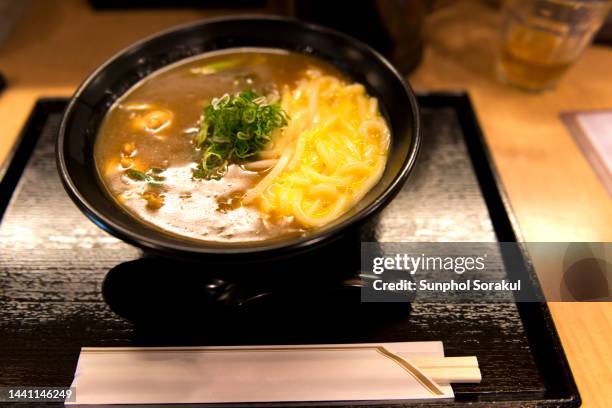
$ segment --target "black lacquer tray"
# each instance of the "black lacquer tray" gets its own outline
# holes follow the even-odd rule
[[[536,303],[502,304],[454,304],[374,305],[360,304],[358,298],[329,290],[334,306],[326,303],[324,290],[304,296],[273,297],[253,308],[247,304],[229,309],[197,299],[211,283],[203,280],[184,284],[190,288],[174,298],[170,292],[183,290],[179,266],[166,261],[161,271],[140,270],[121,287],[116,278],[130,275],[126,262],[142,258],[141,251],[105,234],[82,215],[64,192],[55,169],[53,140],[67,100],[49,98],[38,102],[23,132],[21,141],[8,166],[1,169],[0,222],[0,386],[69,386],[81,346],[116,346],[242,344],[340,343],[443,340],[448,355],[477,355],[482,371],[483,383],[454,385],[456,400],[431,402],[393,401],[368,402],[368,406],[445,406],[562,407],[579,406],[580,399],[546,304]],[[419,96],[423,120],[424,144],[414,173],[398,196],[368,229],[367,236],[382,241],[442,242],[447,241],[516,241],[518,235],[511,210],[499,182],[467,96],[463,94],[431,94]],[[114,314],[109,305],[128,316],[130,306],[152,317],[148,322],[131,322]],[[189,298],[169,313],[156,306],[180,297]],[[308,276],[300,276],[291,285],[307,286]],[[358,406],[356,402],[341,404],[317,403],[305,405]],[[231,283],[221,283],[216,287],[231,292]]]

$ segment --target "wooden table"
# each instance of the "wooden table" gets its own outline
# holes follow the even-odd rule
[[[580,109],[612,108],[612,49],[594,46],[588,49],[555,90],[540,94],[523,93],[495,81],[494,66],[498,14],[477,3],[463,2],[460,6],[438,10],[428,18],[426,33],[427,46],[423,62],[410,79],[416,90],[468,89],[526,241],[612,241],[612,201],[559,119],[559,112]],[[227,10],[199,11],[193,10],[119,11],[92,12],[83,0],[50,1],[34,0],[23,19],[9,38],[0,48],[0,69],[11,85],[0,95],[0,162],[6,157],[36,99],[43,96],[69,96],[85,76],[106,59],[135,40],[170,26],[218,14],[226,14]],[[612,305],[600,303],[587,304],[551,303],[550,307],[586,407],[607,406],[612,399],[612,346]]]

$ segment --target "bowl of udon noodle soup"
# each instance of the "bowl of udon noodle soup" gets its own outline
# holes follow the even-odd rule
[[[401,76],[384,58],[364,44],[332,30],[284,18],[262,17],[238,17],[204,21],[184,26],[153,36],[119,53],[91,75],[77,91],[65,112],[57,142],[58,167],[66,190],[78,206],[96,224],[117,237],[148,250],[170,256],[225,257],[235,260],[263,256],[286,255],[316,247],[338,237],[382,209],[401,188],[415,161],[419,143],[419,121],[415,97]]]

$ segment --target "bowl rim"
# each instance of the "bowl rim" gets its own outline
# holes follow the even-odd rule
[[[207,256],[216,255],[264,254],[274,251],[292,251],[301,250],[329,240],[352,227],[362,222],[379,211],[395,197],[413,169],[421,144],[421,125],[420,114],[415,94],[405,79],[389,61],[377,51],[362,41],[346,34],[330,28],[290,17],[260,14],[242,14],[204,19],[177,25],[150,35],[125,47],[109,58],[86,77],[73,94],[63,114],[56,140],[56,163],[62,184],[72,200],[83,213],[100,228],[123,241],[141,248],[168,255],[168,250],[175,254]],[[403,87],[408,98],[413,115],[411,149],[401,165],[401,171],[396,174],[389,186],[368,205],[342,222],[325,229],[295,238],[261,241],[252,245],[224,246],[222,242],[209,245],[203,241],[201,246],[195,246],[199,241],[185,239],[185,243],[192,243],[193,246],[159,240],[153,235],[145,235],[123,228],[94,207],[79,191],[68,171],[64,152],[68,121],[78,102],[83,103],[80,97],[98,75],[124,55],[139,48],[148,42],[172,33],[212,23],[237,22],[256,20],[274,22],[290,23],[300,28],[342,38],[378,59]],[[155,229],[143,223],[154,232]],[[134,217],[134,222],[142,222]],[[160,229],[159,234],[164,234]]]

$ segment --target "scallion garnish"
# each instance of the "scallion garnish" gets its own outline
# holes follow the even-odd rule
[[[217,179],[224,176],[228,163],[243,162],[263,150],[270,141],[272,131],[287,125],[288,117],[278,102],[268,103],[266,97],[258,95],[254,90],[245,90],[233,96],[226,94],[219,98],[215,98],[204,109],[199,131],[194,140],[195,146],[202,149],[202,159],[193,173],[196,178]]]
[[[148,183],[157,185],[162,184],[165,179],[165,177],[159,175],[163,170],[158,168],[154,168],[146,173],[142,172],[138,170],[132,169],[127,170],[126,173],[131,179],[138,181],[144,181]]]

